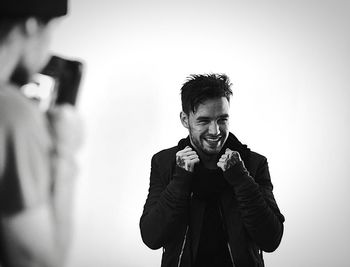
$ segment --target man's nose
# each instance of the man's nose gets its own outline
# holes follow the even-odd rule
[[[209,126],[209,134],[214,135],[219,135],[220,133],[219,125],[215,122],[211,122]]]

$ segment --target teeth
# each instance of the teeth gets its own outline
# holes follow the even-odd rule
[[[211,138],[207,138],[208,141],[214,141],[214,142],[219,140],[221,138],[214,138],[216,139]]]

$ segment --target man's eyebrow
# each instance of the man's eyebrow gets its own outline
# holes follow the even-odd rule
[[[210,120],[210,117],[206,116],[200,116],[195,119],[197,120]]]
[[[229,114],[224,114],[218,117],[222,118],[228,118],[229,116]]]
[[[195,120],[210,120],[211,118],[212,117],[206,116],[200,116]],[[228,118],[229,116],[229,114],[223,114],[218,117],[220,118]]]

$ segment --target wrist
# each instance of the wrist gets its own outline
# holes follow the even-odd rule
[[[236,185],[241,183],[246,177],[249,173],[247,169],[245,168],[244,163],[243,161],[239,161],[234,165],[229,168],[223,172],[223,174],[225,178],[229,183],[231,185]]]
[[[176,166],[172,181],[169,184],[169,189],[174,192],[181,195],[186,195],[186,196],[190,194],[192,181],[193,173],[182,168],[178,166]]]
[[[62,181],[67,180],[71,181],[75,180],[76,174],[77,176],[77,171],[78,169],[76,161],[75,154],[70,151],[71,150],[66,150],[61,147],[59,150],[56,149],[52,152],[51,157],[51,163],[53,175],[54,178],[53,183],[56,184]]]

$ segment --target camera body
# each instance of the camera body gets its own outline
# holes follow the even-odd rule
[[[26,96],[36,102],[42,111],[46,111],[54,105],[68,103],[72,105],[76,104],[77,97],[80,83],[83,71],[83,65],[81,61],[67,59],[57,56],[52,56],[46,66],[37,74],[33,76],[33,81],[23,86],[21,90]]]

